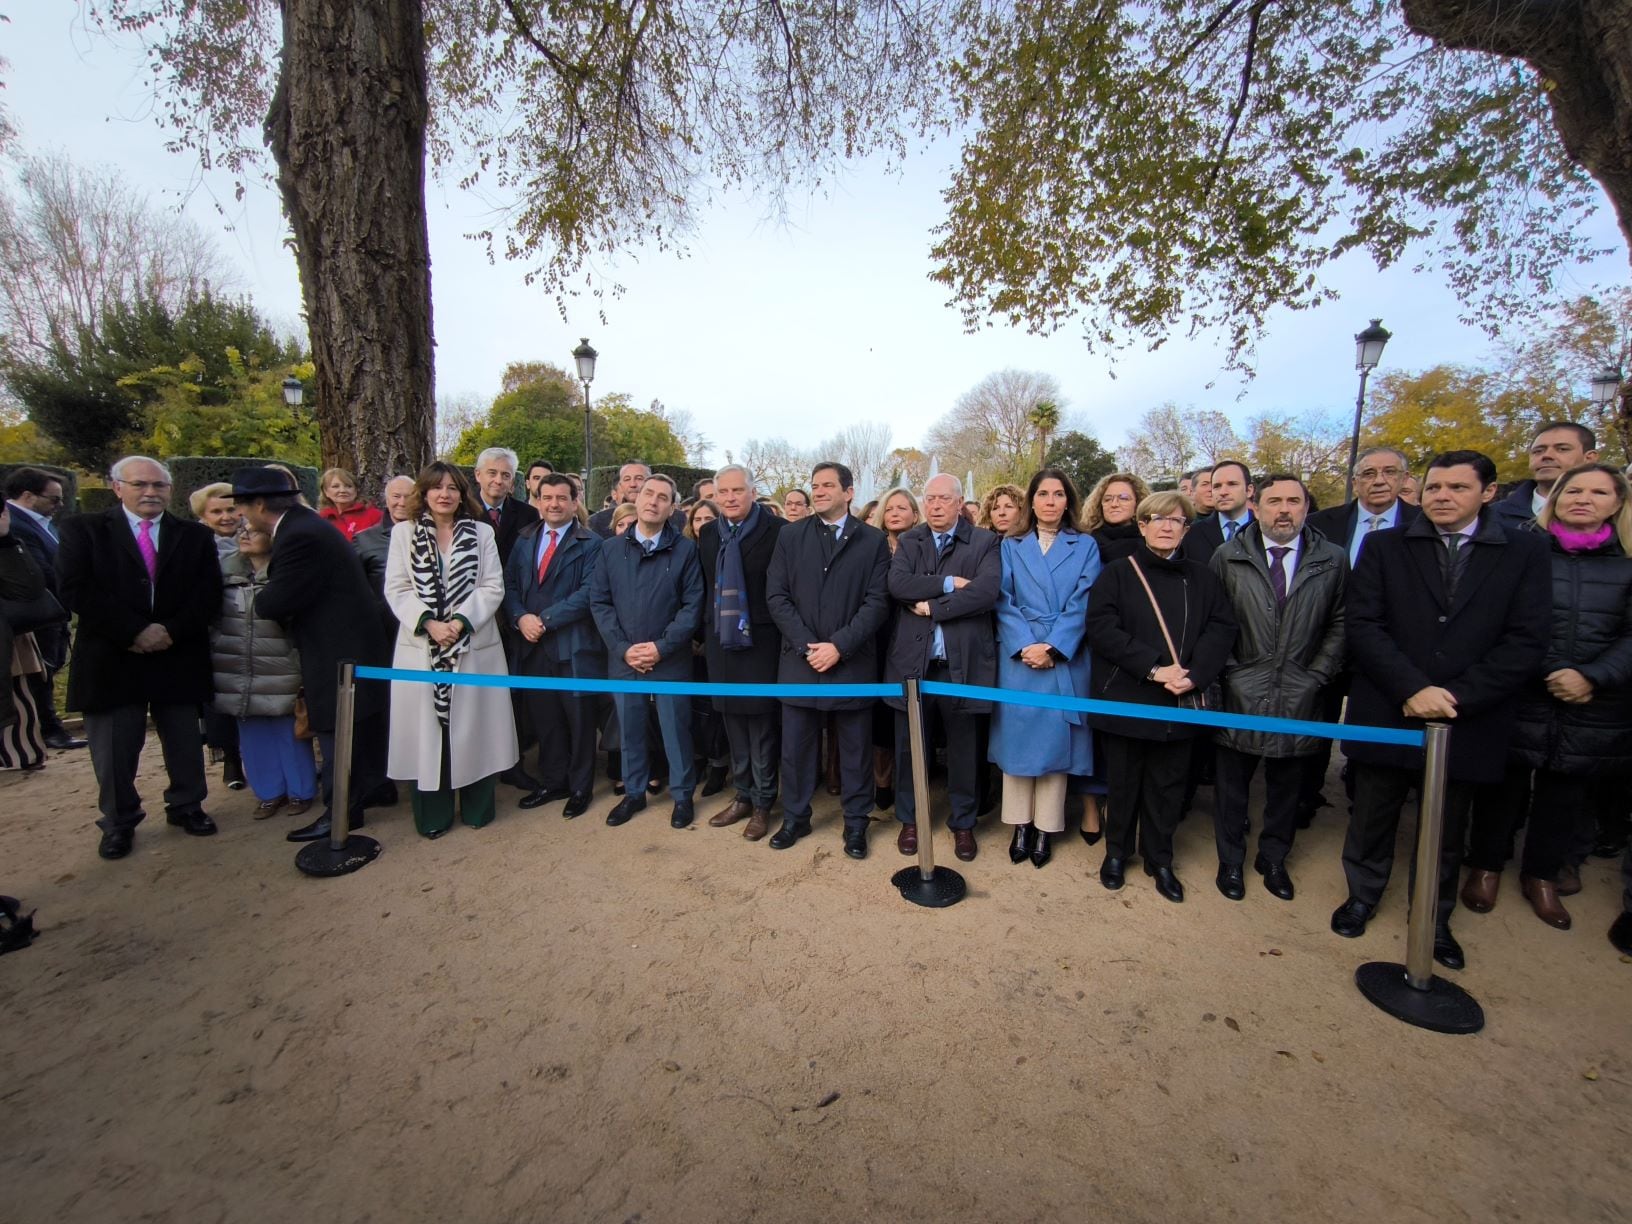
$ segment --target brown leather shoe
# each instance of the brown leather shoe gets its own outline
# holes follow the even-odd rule
[[[1521,875],[1521,891],[1538,917],[1547,924],[1559,930],[1570,930],[1572,923],[1571,916],[1560,901],[1557,889],[1553,882],[1533,877]]]
[[[743,838],[752,841],[759,841],[765,837],[769,828],[770,813],[768,808],[755,807],[751,809],[748,821],[743,832]]]
[[[955,856],[962,861],[971,861],[975,859],[977,852],[977,846],[973,830],[969,829],[952,830]]]
[[[1556,886],[1557,895],[1561,897],[1576,895],[1583,890],[1578,868],[1572,865],[1567,865],[1559,870]]]
[[[727,827],[749,816],[753,810],[751,803],[738,796],[708,820],[709,827],[719,828]]]
[[[907,856],[916,855],[918,851],[918,838],[915,824],[909,823],[903,823],[898,833],[897,846],[900,853]]]
[[[1470,869],[1460,895],[1462,903],[1470,910],[1481,913],[1491,912],[1496,902],[1501,876],[1501,872],[1496,872],[1476,868]]]

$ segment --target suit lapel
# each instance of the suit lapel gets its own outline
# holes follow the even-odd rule
[[[1426,586],[1442,609],[1448,610],[1450,605],[1447,596],[1440,554],[1446,549],[1435,534],[1426,535],[1415,533],[1408,539],[1408,550]]]
[[[140,574],[146,575],[146,567],[136,543],[135,536],[122,507],[116,506],[107,513],[106,522],[113,537],[114,547],[128,557],[134,564]]]

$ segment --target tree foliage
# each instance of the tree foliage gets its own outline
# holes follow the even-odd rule
[[[1357,248],[1386,268],[1412,252],[1442,267],[1474,319],[1492,326],[1548,298],[1561,268],[1595,253],[1579,225],[1597,199],[1585,165],[1605,183],[1625,222],[1632,207],[1632,154],[1624,123],[1603,123],[1596,148],[1571,139],[1562,109],[1580,88],[1630,107],[1625,91],[1607,91],[1632,38],[1619,0],[1563,5],[1367,0],[1155,0],[1078,5],[1064,0],[1024,0],[991,11],[954,68],[957,90],[973,130],[947,195],[949,216],[938,231],[936,279],[951,288],[970,328],[991,316],[1046,333],[1081,315],[1089,346],[1114,347],[1137,337],[1155,347],[1175,332],[1222,329],[1231,366],[1250,365],[1252,345],[1274,307],[1308,308],[1334,295],[1321,278],[1329,262]]]
[[[1060,467],[1071,476],[1079,491],[1085,496],[1097,481],[1117,470],[1116,454],[1104,450],[1096,438],[1076,430],[1068,430],[1053,438],[1045,454],[1044,465]]]
[[[1010,368],[991,374],[959,398],[953,409],[935,423],[928,432],[922,448],[936,459],[940,469],[961,476],[972,471],[980,488],[1002,482],[1023,482],[1035,468],[1039,427],[1033,415],[1041,404],[1047,404],[1058,414],[1065,402],[1057,381],[1049,374]]]

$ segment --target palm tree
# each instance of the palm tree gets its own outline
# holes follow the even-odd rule
[[[1050,400],[1038,400],[1028,415],[1028,420],[1038,431],[1037,454],[1037,465],[1040,469],[1044,465],[1050,436],[1060,423],[1061,415],[1058,405]]]

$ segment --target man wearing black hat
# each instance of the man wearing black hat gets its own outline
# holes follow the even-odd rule
[[[299,491],[287,474],[276,468],[252,467],[234,473],[232,495],[247,524],[272,536],[273,546],[266,585],[256,599],[256,613],[285,624],[299,652],[308,717],[322,751],[324,811],[316,821],[287,835],[290,841],[321,840],[329,835],[333,797],[338,664],[348,660],[361,665],[384,665],[389,647],[378,617],[366,614],[376,603],[359,558],[346,538],[300,502]],[[384,779],[386,689],[375,681],[357,685],[351,775],[350,826],[363,825],[363,801]]]

